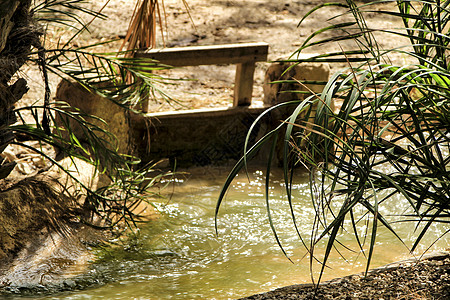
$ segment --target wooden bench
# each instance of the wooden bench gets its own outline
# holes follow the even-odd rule
[[[135,57],[142,58],[146,58],[159,61],[161,63],[176,67],[206,65],[233,64],[237,65],[236,69],[233,106],[248,106],[251,104],[253,87],[253,80],[256,62],[267,61],[268,48],[268,44],[263,42],[258,42],[254,43],[229,44],[221,45],[180,47],[174,48],[153,49],[135,53]]]

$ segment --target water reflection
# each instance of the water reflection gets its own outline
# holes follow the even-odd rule
[[[294,263],[290,263],[280,250],[268,224],[264,195],[264,180],[262,172],[256,171],[251,174],[249,182],[246,176],[239,175],[220,210],[218,236],[214,229],[214,210],[221,185],[225,181],[226,173],[219,171],[202,175],[196,174],[190,177],[177,179],[176,186],[169,198],[154,203],[163,215],[160,219],[145,226],[131,247],[102,252],[99,261],[93,265],[92,273],[106,283],[98,287],[51,297],[50,299],[222,299],[237,298],[287,285],[310,282],[309,258],[295,231],[283,191],[284,187],[280,181],[273,181],[270,189],[272,216],[284,248]],[[299,176],[295,178],[294,193],[294,208],[300,231],[307,237],[310,233],[314,210],[310,202],[307,178]],[[388,232],[381,227],[378,232],[379,238],[373,263],[375,267],[408,257],[407,249]],[[364,255],[359,252],[351,252],[339,247],[346,256],[346,260],[335,253],[329,261],[333,269],[327,271],[325,279],[363,271],[365,267]],[[407,205],[402,199],[393,197],[382,209],[385,214],[403,212]],[[408,224],[397,224],[396,228],[410,243],[413,238]],[[359,249],[351,234],[343,232],[339,239],[355,250]],[[442,226],[434,226],[433,236],[429,236],[427,242],[431,242],[443,230]],[[364,232],[369,224],[360,223],[358,230]],[[448,240],[443,240],[435,246],[442,247],[448,244]],[[281,174],[275,174],[274,178],[281,178]]]

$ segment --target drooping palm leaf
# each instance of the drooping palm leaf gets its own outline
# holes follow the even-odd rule
[[[343,6],[348,9],[348,13],[330,18],[334,23],[314,32],[293,55],[290,61],[302,61],[300,54],[309,47],[354,39],[356,48],[314,57],[308,61],[331,61],[344,58],[348,64],[348,68],[336,72],[325,86],[321,94],[312,96],[301,102],[288,121],[274,130],[285,134],[283,158],[284,176],[287,198],[290,202],[293,163],[309,165],[310,174],[311,196],[316,214],[310,238],[311,267],[315,246],[323,239],[327,244],[324,251],[319,282],[326,267],[328,259],[339,243],[340,232],[347,227],[354,233],[360,251],[367,251],[367,272],[374,253],[379,226],[385,226],[397,239],[402,240],[392,223],[409,221],[415,223],[417,237],[413,245],[404,245],[411,251],[415,250],[433,223],[449,221],[450,209],[450,77],[446,55],[450,38],[448,30],[449,13],[448,2],[408,1],[396,1],[398,12],[382,10],[371,8],[378,2],[364,4],[359,7],[350,0]],[[378,13],[402,19],[405,28],[370,28],[365,21],[365,13]],[[380,212],[388,200],[397,195],[401,196],[410,208],[403,214],[388,218]],[[382,49],[375,37],[377,32],[387,34],[394,38],[406,37],[404,46],[392,49]],[[397,65],[392,62],[390,55],[398,52],[412,62],[407,65]],[[318,106],[315,116],[308,115],[303,119],[298,119],[299,112],[314,104]],[[365,222],[367,231],[361,234],[356,229],[358,222]],[[326,4],[312,10],[306,17],[317,10],[332,7],[336,4]],[[340,110],[332,111],[330,103],[340,101]],[[346,18],[340,22],[338,18],[352,16],[353,22]],[[223,200],[223,191],[216,211]],[[242,159],[236,167],[243,168]],[[290,210],[293,220],[296,215]],[[229,187],[230,179],[224,189]],[[299,233],[304,239],[305,233]]]
[[[130,225],[136,224],[138,219],[133,210],[143,198],[143,194],[148,188],[157,183],[164,173],[159,175],[152,172],[155,165],[137,166],[141,164],[138,158],[118,153],[114,143],[115,137],[99,125],[97,121],[103,122],[98,117],[87,115],[75,108],[59,103],[51,103],[47,73],[53,73],[66,79],[74,80],[87,89],[111,100],[114,105],[118,105],[127,110],[133,110],[137,113],[142,113],[137,107],[143,91],[168,99],[158,87],[164,80],[156,75],[152,71],[166,67],[156,63],[132,58],[119,58],[116,53],[95,53],[90,46],[75,48],[69,45],[70,42],[58,43],[58,49],[47,49],[44,42],[37,40],[32,44],[37,50],[29,54],[28,60],[39,65],[43,74],[45,86],[44,104],[20,108],[15,111],[22,123],[11,125],[9,129],[13,132],[25,135],[57,149],[70,158],[79,158],[93,165],[98,173],[104,173],[112,180],[110,185],[94,190],[84,185],[53,158],[39,148],[29,146],[18,141],[14,142],[37,152],[61,168],[81,186],[86,197],[88,208],[102,219],[109,228],[117,222],[123,221]],[[92,18],[105,17],[101,13],[85,8],[85,0],[45,0],[35,2],[30,14],[39,22],[49,26],[53,23],[75,29],[72,39],[87,28],[87,23],[82,20],[81,15],[85,14]],[[80,127],[87,141],[87,145],[80,143],[72,128],[74,121]],[[33,118],[33,123],[26,123],[20,115],[27,110]],[[61,121],[55,126],[56,115]]]

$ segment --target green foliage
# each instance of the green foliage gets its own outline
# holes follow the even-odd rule
[[[81,185],[87,200],[85,206],[104,221],[101,225],[112,228],[116,223],[124,221],[127,225],[134,226],[139,219],[132,210],[141,202],[145,201],[144,194],[163,177],[169,174],[156,172],[154,164],[143,166],[138,158],[118,153],[116,147],[110,143],[116,137],[93,121],[105,122],[95,116],[88,115],[79,110],[64,103],[50,101],[50,91],[47,74],[52,73],[64,79],[70,79],[77,82],[83,87],[111,100],[113,105],[118,105],[125,109],[139,114],[138,105],[143,95],[158,94],[165,99],[169,99],[157,86],[165,81],[151,72],[166,67],[153,62],[130,58],[124,58],[118,53],[95,53],[92,48],[99,45],[75,48],[69,43],[83,31],[88,29],[87,24],[81,19],[82,14],[95,18],[106,18],[103,14],[83,7],[87,0],[47,0],[34,2],[31,12],[37,23],[49,27],[55,24],[75,31],[73,35],[66,43],[59,43],[55,49],[47,49],[41,44],[33,45],[37,51],[28,55],[29,62],[39,65],[43,74],[45,95],[44,104],[20,108],[15,111],[22,123],[9,126],[11,130],[39,141],[42,147],[34,148],[17,140],[12,143],[26,147],[42,155],[60,168]],[[99,174],[105,174],[111,181],[110,185],[93,190],[83,184],[57,161],[43,150],[43,144],[52,146],[70,159],[78,158],[93,165]],[[82,144],[75,135],[72,127],[74,122],[80,127],[88,144]],[[25,112],[30,112],[35,122],[26,124],[22,115]],[[61,122],[56,126],[55,119],[57,114]]]
[[[310,172],[311,199],[317,212],[309,244],[305,240],[306,233],[298,232],[300,238],[309,252],[311,263],[317,259],[322,263],[320,280],[325,269],[331,251],[338,250],[340,230],[353,231],[361,252],[366,255],[368,269],[375,249],[378,226],[384,226],[400,239],[392,225],[382,212],[381,207],[395,195],[399,195],[408,201],[410,208],[402,215],[395,216],[394,221],[411,221],[418,237],[409,250],[415,250],[430,227],[437,222],[449,222],[450,208],[450,77],[447,55],[450,38],[448,27],[449,18],[448,1],[397,1],[398,12],[371,9],[377,3],[368,3],[358,7],[354,2],[349,0],[345,6],[348,10],[344,16],[352,16],[354,21],[339,21],[339,16],[333,18],[335,24],[312,33],[295,54],[311,47],[350,39],[356,41],[357,48],[318,56],[315,61],[347,61],[348,67],[334,74],[319,95],[313,95],[304,101],[296,103],[296,108],[289,119],[264,137],[248,150],[244,158],[238,163],[225,184],[216,209],[216,217],[226,192],[237,172],[244,167],[246,160],[274,137],[284,133],[284,160],[283,164],[287,198],[292,208],[291,179],[298,165],[307,166]],[[402,18],[405,29],[371,29],[365,21],[365,13],[375,13]],[[379,32],[390,34],[392,38],[408,38],[410,44],[394,49],[382,49],[374,35]],[[400,53],[412,62],[407,65],[393,65],[388,57],[394,53]],[[314,246],[322,240],[326,240],[327,246],[322,258],[315,257]],[[360,223],[369,225],[368,230],[361,233],[356,229]],[[333,100],[342,104],[336,112],[331,108]],[[314,104],[318,106],[315,115],[310,113]],[[268,159],[268,175],[273,153]],[[344,6],[343,4],[322,5],[318,9],[334,5]],[[307,112],[304,118],[299,117],[301,112]],[[291,214],[295,225],[295,216],[291,208]],[[267,205],[270,224],[270,210]]]

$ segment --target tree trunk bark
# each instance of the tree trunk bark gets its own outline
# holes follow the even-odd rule
[[[31,0],[1,0],[0,5],[0,154],[14,139],[14,134],[10,129],[10,125],[14,124],[17,120],[14,112],[14,104],[21,99],[28,89],[26,80],[22,78],[16,79],[12,77],[27,60],[31,50],[32,45],[38,45],[40,34],[33,25],[30,13],[30,8]],[[14,167],[15,162],[6,162],[0,156],[0,180],[8,176]]]

